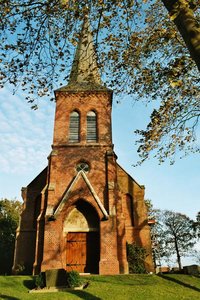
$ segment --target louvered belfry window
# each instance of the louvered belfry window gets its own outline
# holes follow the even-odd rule
[[[97,140],[97,117],[95,112],[93,111],[89,111],[87,114],[87,142],[96,142]]]
[[[80,117],[78,112],[77,111],[73,111],[70,115],[70,119],[69,132],[69,141],[72,142],[79,142],[80,128]]]

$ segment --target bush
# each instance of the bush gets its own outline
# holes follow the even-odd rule
[[[127,242],[127,258],[129,266],[129,273],[132,274],[136,273],[137,274],[146,273],[144,261],[146,256],[146,250],[143,248],[139,246],[134,243],[132,244],[128,244]]]
[[[44,273],[40,273],[40,274],[35,276],[34,281],[35,279],[35,285],[37,289],[44,288],[45,286],[45,282]]]
[[[71,271],[66,273],[67,277],[67,286],[70,288],[78,287],[82,285],[83,283],[81,278],[78,272],[76,271]]]

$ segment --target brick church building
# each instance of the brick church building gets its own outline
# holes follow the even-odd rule
[[[72,67],[68,85],[62,87],[55,91],[56,107],[52,150],[48,158],[48,165],[26,188],[22,188],[22,195],[24,202],[24,207],[21,217],[20,225],[17,231],[13,271],[20,265],[24,265],[29,273],[37,274],[41,271],[63,268],[67,270],[76,270],[81,273],[108,274],[123,274],[128,273],[128,268],[126,248],[126,243],[135,243],[145,248],[147,253],[145,264],[147,271],[153,271],[153,265],[151,251],[150,229],[148,225],[146,208],[144,201],[144,187],[136,182],[117,162],[117,157],[113,149],[111,122],[112,96],[113,92],[102,84],[97,65],[91,33],[86,20],[83,26],[81,38],[77,47]]]

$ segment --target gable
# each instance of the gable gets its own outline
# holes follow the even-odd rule
[[[117,163],[117,170],[118,178],[121,177],[123,177],[125,181],[129,182],[130,185],[130,182],[132,186],[133,185],[135,184],[138,188],[143,189],[145,189],[144,185],[141,185],[129,174]]]
[[[104,218],[108,219],[108,214],[97,194],[91,184],[85,173],[81,170],[82,171],[79,171],[74,179],[68,188],[65,192],[60,202],[53,215],[55,216],[59,214],[62,210],[64,208],[65,204],[69,198],[74,194],[72,193],[79,193],[81,197],[81,193],[80,182],[82,181],[84,182],[89,192],[93,197],[97,205],[104,217]]]
[[[36,188],[42,190],[43,188],[46,184],[47,177],[48,167],[47,167],[39,173],[28,185],[27,188]]]

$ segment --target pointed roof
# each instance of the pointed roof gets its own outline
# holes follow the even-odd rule
[[[69,80],[69,84],[77,83],[90,82],[97,84],[97,85],[101,85],[101,81],[98,68],[97,63],[96,55],[93,42],[93,37],[90,28],[88,17],[86,17],[84,21],[83,25],[79,42],[76,51],[73,63]]]
[[[70,91],[74,90],[78,91],[85,90],[104,90],[108,91],[109,89],[102,84],[97,63],[97,59],[94,45],[93,38],[88,19],[87,15],[84,20],[82,29],[79,41],[76,50],[72,66],[68,85],[57,89],[57,91]]]

